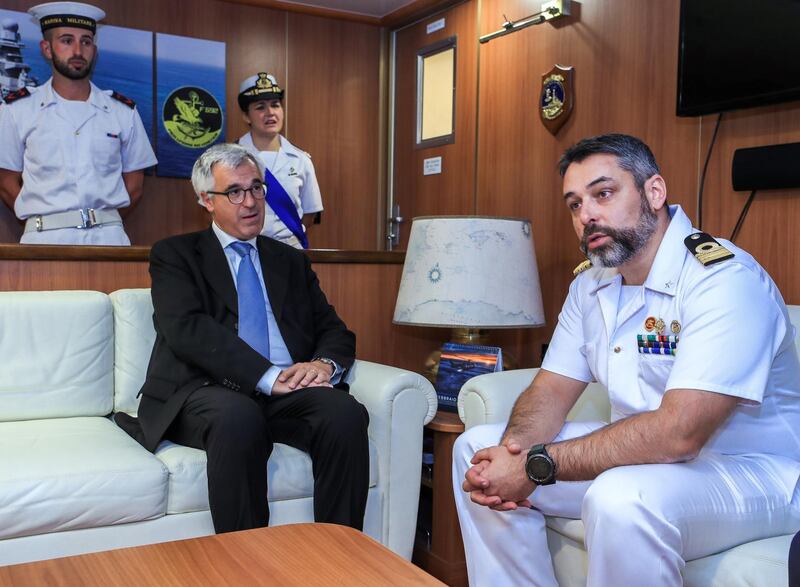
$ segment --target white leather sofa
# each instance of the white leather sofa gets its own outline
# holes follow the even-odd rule
[[[214,533],[208,506],[205,452],[164,441],[153,456],[107,418],[112,411],[137,412],[137,392],[143,380],[154,338],[149,290],[121,290],[109,295],[93,291],[0,292],[0,565],[193,537]],[[370,483],[364,532],[407,559],[411,557],[419,496],[423,426],[435,415],[437,400],[431,384],[419,375],[404,370],[358,360],[348,376],[352,394],[367,407],[370,417]],[[305,453],[284,445],[277,445],[268,463],[271,524],[313,521],[311,461]]]
[[[711,556],[687,562],[683,575],[685,587],[786,587],[788,583],[787,561],[792,534],[751,542]],[[460,392],[458,402],[459,414],[467,429],[477,425],[507,421],[516,398],[529,385],[538,369],[522,369],[478,376],[465,383]],[[547,517],[548,543],[553,561],[556,577],[560,587],[585,587],[588,561],[584,544],[584,530],[582,521],[556,517]],[[609,421],[610,407],[606,389],[601,384],[591,383],[568,415],[568,419],[582,421]],[[800,355],[800,306],[789,306],[790,317],[796,329],[795,340]]]

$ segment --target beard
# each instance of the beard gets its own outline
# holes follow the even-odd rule
[[[641,200],[640,217],[635,227],[616,229],[592,223],[586,226],[580,244],[580,249],[595,266],[607,268],[619,267],[631,259],[644,248],[656,230],[657,222],[657,215],[650,207],[646,199],[643,196]],[[588,250],[588,237],[595,233],[602,233],[610,238],[610,242],[591,251]]]
[[[73,57],[67,60],[61,60],[53,53],[52,63],[55,70],[66,78],[74,80],[79,80],[87,78],[91,73],[94,63],[94,59],[90,62],[89,62],[82,58],[75,58]],[[83,63],[83,65],[76,67],[69,64],[70,60],[74,61],[80,59]]]

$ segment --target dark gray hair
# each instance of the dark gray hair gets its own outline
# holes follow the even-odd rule
[[[635,184],[639,191],[643,191],[645,182],[654,175],[660,173],[659,167],[651,150],[644,142],[633,136],[621,134],[605,134],[584,139],[566,150],[560,159],[558,165],[559,172],[562,178],[572,163],[579,163],[594,154],[609,154],[617,157],[618,165],[633,176]]]
[[[243,146],[233,143],[220,143],[209,148],[199,157],[193,166],[191,177],[192,184],[198,199],[198,204],[204,205],[200,193],[212,190],[214,186],[213,167],[218,164],[230,169],[235,169],[249,161],[258,169],[259,175],[263,179],[265,171],[260,159]]]

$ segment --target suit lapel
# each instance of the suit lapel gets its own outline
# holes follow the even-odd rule
[[[235,287],[228,263],[219,241],[210,227],[201,237],[197,246],[201,262],[201,269],[206,279],[217,294],[231,311],[238,316],[238,300]]]
[[[276,321],[280,327],[282,312],[288,289],[290,266],[287,257],[265,237],[260,236],[257,240],[259,253],[259,257],[268,297]]]

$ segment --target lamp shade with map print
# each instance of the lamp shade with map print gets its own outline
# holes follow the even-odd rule
[[[393,319],[394,324],[442,327],[457,329],[485,329],[535,327],[544,325],[544,314],[531,223],[524,219],[475,216],[414,217]]]

